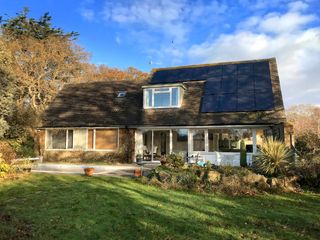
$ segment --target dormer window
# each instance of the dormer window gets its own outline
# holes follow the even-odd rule
[[[124,98],[126,95],[126,91],[119,91],[117,95],[118,98]]]
[[[144,88],[144,108],[176,108],[181,106],[182,98],[182,87],[180,86],[171,86],[155,87],[151,87],[149,86]]]

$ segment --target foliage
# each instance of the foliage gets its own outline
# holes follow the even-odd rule
[[[3,137],[10,127],[8,123],[4,118],[0,118],[0,139],[3,138]]]
[[[17,138],[13,139],[9,139],[8,142],[9,142],[16,153],[17,156],[21,158],[28,157],[36,157],[37,155],[35,151],[35,144],[34,139],[31,135],[26,133]]]
[[[246,146],[244,140],[241,140],[240,145],[240,166],[245,167],[247,166],[247,157]]]
[[[3,155],[4,154],[0,153],[0,178],[5,176],[6,174],[10,172],[11,168],[9,164],[4,160]]]
[[[185,162],[184,161],[182,156],[177,154],[172,154],[174,153],[167,155],[166,158],[166,164],[170,167],[174,168],[175,169],[179,169],[183,167]]]
[[[311,159],[307,159],[299,158],[299,159],[296,164],[294,171],[295,173],[298,177],[298,183],[302,186],[320,190],[320,156],[318,156]]]
[[[16,81],[10,72],[10,65],[13,59],[10,53],[6,47],[5,43],[0,37],[0,110],[1,108],[0,115],[0,138],[2,138],[10,127],[9,123],[9,119],[12,115],[15,103],[15,99],[14,99],[16,88]]]
[[[295,143],[295,147],[298,152],[299,156],[300,156],[304,159],[311,159],[316,156],[318,155],[319,157],[320,153],[320,135],[315,134],[317,133],[312,132],[308,131],[310,132],[306,132],[296,137]]]
[[[28,17],[29,9],[25,7],[21,12],[17,13],[15,17],[13,17],[6,19],[0,19],[0,27],[1,25],[3,35],[9,36],[13,38],[18,38],[24,36],[26,36],[41,40],[53,36],[68,38],[72,38],[73,39],[79,35],[75,32],[66,33],[60,28],[52,27],[51,19],[52,19],[48,12],[43,14],[38,20],[31,17]]]
[[[264,174],[271,176],[276,176],[285,175],[287,169],[289,165],[289,160],[291,159],[292,155],[291,151],[287,148],[283,142],[274,139],[269,137],[266,140],[261,146],[260,150],[260,154],[255,158],[254,164],[257,168],[259,170]]]
[[[129,67],[126,69],[121,70],[123,69],[109,67],[103,64],[98,66],[93,64],[85,63],[83,63],[82,66],[83,73],[82,76],[77,80],[80,82],[87,82],[89,78],[92,81],[107,81],[105,80],[115,81],[132,80],[132,83],[146,80],[149,76],[149,74],[141,71],[133,67]]]
[[[8,163],[9,163],[16,158],[16,154],[14,150],[10,144],[6,141],[0,141],[0,154],[2,154],[2,159],[6,161]]]
[[[0,200],[1,204],[0,223],[0,235],[8,239],[101,239],[249,239],[318,239],[320,226],[319,218],[320,208],[320,195],[312,193],[288,194],[270,194],[247,197],[231,196],[223,194],[203,194],[173,190],[161,190],[157,187],[142,184],[130,178],[119,178],[103,176],[89,179],[79,175],[66,175],[32,174],[20,180],[1,182],[0,187]]]
[[[320,108],[319,106],[311,105],[295,105],[297,106],[293,106],[286,110],[286,113],[288,121],[293,124],[295,137],[300,137],[298,136],[303,135],[307,132],[311,132],[317,134],[319,137],[320,133],[319,131],[320,129],[320,121],[319,123],[320,115]]]

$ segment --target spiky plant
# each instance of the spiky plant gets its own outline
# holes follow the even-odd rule
[[[288,166],[289,166],[289,161],[292,155],[290,149],[287,148],[284,143],[274,139],[272,137],[268,137],[265,142],[261,145],[260,152],[260,154],[256,157],[255,164],[258,169],[263,173],[267,175],[275,176],[284,175]]]

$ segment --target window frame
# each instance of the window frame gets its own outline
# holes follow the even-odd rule
[[[45,149],[48,150],[74,150],[74,129],[70,128],[66,128],[68,129],[46,129],[45,136]],[[50,148],[47,146],[49,135],[49,131],[53,131],[54,130],[61,130],[65,131],[65,148]],[[72,146],[70,149],[68,146],[69,136],[69,132],[72,132]],[[51,146],[52,144],[52,134],[51,136]]]
[[[118,150],[120,145],[120,128],[87,128],[86,141],[87,141],[86,146],[85,152],[86,151],[99,151],[104,152],[102,151],[109,152],[113,152]],[[96,149],[96,130],[117,130],[117,147],[114,149]],[[92,136],[93,138],[92,140],[93,148],[88,148],[88,134],[89,130],[92,130],[93,132]]]
[[[182,94],[181,92],[182,90],[180,86],[163,86],[165,87],[149,88],[144,88],[143,91],[143,103],[144,109],[151,109],[176,108],[180,108],[182,103],[182,97],[181,99]],[[169,93],[169,105],[167,106],[155,106],[155,94],[160,94],[163,93]],[[177,105],[173,105],[172,103],[173,99],[173,89],[175,88],[178,90],[177,95],[178,103]],[[150,103],[147,99],[148,98],[150,98],[148,95],[151,91],[151,104],[148,107],[147,102],[150,104]],[[164,89],[169,89],[165,91],[164,90]]]

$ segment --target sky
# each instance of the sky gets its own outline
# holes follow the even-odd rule
[[[280,0],[109,0],[0,0],[0,16],[13,16],[24,7],[29,7],[31,17],[39,18],[44,12],[49,12],[53,19],[54,26],[60,27],[66,31],[75,31],[80,34],[77,43],[91,53],[91,62],[97,64],[105,64],[112,67],[125,68],[131,66],[148,72],[153,68],[218,62],[276,57],[277,61],[284,101],[286,107],[297,104],[315,104],[320,106],[320,0],[302,0],[298,1]]]

